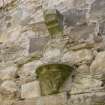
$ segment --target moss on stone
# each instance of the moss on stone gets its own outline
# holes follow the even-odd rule
[[[64,82],[68,77],[73,70],[73,68],[67,65],[63,64],[46,64],[48,65],[43,65],[38,68],[37,67],[36,73],[38,77],[38,78],[40,81],[41,88],[42,94],[43,95],[48,95],[58,93],[60,88],[63,84]]]
[[[45,10],[44,13],[45,23],[47,26],[49,32],[52,36],[57,35],[60,33],[61,35],[63,32],[63,16],[55,9],[51,9],[49,10]]]

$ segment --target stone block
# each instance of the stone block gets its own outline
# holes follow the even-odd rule
[[[54,36],[55,34],[59,34],[63,33],[63,16],[59,13],[60,12],[55,9],[47,9],[49,10],[45,10],[44,13],[45,22],[47,26],[49,33]]]
[[[32,81],[36,79],[36,75],[35,71],[37,67],[43,64],[40,60],[35,60],[35,61],[27,63],[22,66],[20,71],[18,73],[20,77],[20,81],[22,84],[25,83]]]
[[[92,92],[90,93],[85,93],[79,94],[71,95],[70,99],[68,101],[68,105],[104,105],[105,103],[105,93],[103,92]]]
[[[105,75],[105,63],[104,65],[105,59],[105,51],[101,51],[103,52],[100,52],[97,54],[95,59],[92,63],[90,67],[90,70],[93,76],[97,79],[101,79],[101,81],[104,73]]]
[[[16,92],[18,88],[16,83],[14,81],[8,80],[6,81],[4,81],[1,85],[1,89],[5,91],[5,92],[9,92],[12,93]]]
[[[105,17],[105,13],[104,15],[105,9],[105,0],[94,0],[94,1],[91,6],[90,12],[89,16],[90,15],[89,19],[90,17],[90,20],[95,21],[96,19],[96,21],[101,19]]]
[[[3,43],[7,41],[7,35],[3,34],[1,34],[0,37],[0,43]]]
[[[103,35],[105,35],[105,21],[103,21],[99,23],[99,33]]]
[[[36,100],[34,99],[29,99],[31,100],[20,101],[16,101],[18,102],[14,103],[14,105],[36,105]],[[39,103],[39,105],[40,105],[40,104]]]
[[[66,105],[67,100],[67,96],[66,95],[68,94],[64,93],[60,93],[60,94],[50,96],[42,97],[37,101],[39,102],[38,105],[39,103],[43,105],[43,104],[46,105]]]
[[[2,80],[6,80],[15,79],[16,75],[17,67],[15,66],[9,66],[11,67],[6,67],[0,70],[0,79]]]
[[[42,62],[53,63],[51,62],[55,63],[53,62],[59,62],[60,60],[61,54],[60,49],[54,48],[56,49],[52,48],[54,49],[46,49],[46,50],[42,59],[44,61]]]
[[[29,99],[28,101],[28,99],[23,101],[19,101],[14,104],[15,105],[66,105],[67,100],[66,93],[61,93],[59,94],[50,96],[46,96],[38,98]]]
[[[63,13],[64,17],[64,24],[68,26],[74,26],[78,24],[82,24],[82,23],[86,22],[86,10],[82,9],[78,9],[74,8],[76,9],[71,9],[66,11]],[[76,2],[78,2],[77,0]]]
[[[72,73],[73,69],[73,67],[63,64],[46,64],[48,65],[43,65],[38,67],[36,71],[38,78],[40,82],[41,91],[42,95],[49,95],[58,93],[61,86],[64,84],[65,80],[67,80],[68,76]]]
[[[91,63],[91,62],[93,58],[93,54],[90,50],[86,49],[82,49],[82,50],[75,51],[71,51],[64,54],[64,56],[62,58],[62,62],[66,62],[70,64],[75,64],[79,65],[81,63]]]
[[[70,35],[73,41],[75,41],[77,44],[77,42],[82,43],[86,42],[91,43],[93,43],[95,41],[96,31],[95,33],[96,27],[96,23],[86,24],[88,23],[83,23],[81,24],[80,24],[76,26],[74,27],[76,28],[72,28],[70,32]],[[74,21],[75,21],[75,20],[74,19]]]
[[[73,82],[72,89],[71,90],[71,94],[76,94],[88,92],[95,91],[103,89],[101,86],[102,85],[102,81],[92,78],[92,76],[87,74],[78,74],[80,73],[76,74],[74,79]]]
[[[25,84],[24,83],[21,87],[21,98],[29,99],[30,98],[40,97],[40,90],[39,81],[35,81]]]
[[[38,52],[42,52],[43,50],[43,49],[47,43],[48,42],[48,38],[46,37],[40,37],[42,38],[38,37],[40,38],[32,38],[30,39],[29,48],[29,53]]]

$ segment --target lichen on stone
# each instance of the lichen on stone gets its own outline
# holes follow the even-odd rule
[[[37,68],[36,72],[39,80],[40,82],[41,87],[42,95],[47,95],[54,94],[59,92],[59,89],[63,84],[73,70],[73,67],[63,64],[46,64],[48,65],[43,65]]]
[[[63,30],[63,15],[59,13],[60,12],[55,9],[48,9],[50,10],[45,10],[43,14],[44,14],[45,23],[47,26],[49,33],[54,37],[56,36],[54,35],[61,34],[62,36]]]

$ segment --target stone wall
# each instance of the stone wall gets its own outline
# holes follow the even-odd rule
[[[105,13],[104,15],[105,9],[105,0],[4,0],[4,3],[0,0],[0,105],[85,105],[105,105],[105,63],[104,65],[105,59],[105,35],[104,37],[105,31]],[[66,80],[62,84],[58,90],[56,94],[55,93],[48,95],[42,95],[41,92],[40,81],[37,74],[37,68],[43,65],[47,65],[49,64],[60,64],[67,65],[72,67],[72,72]],[[51,35],[48,29],[48,25],[44,17],[43,12],[51,9],[56,9],[63,17],[63,21],[62,21],[64,29],[63,32],[58,35],[58,33],[54,32],[55,37],[51,37]],[[52,78],[48,85],[54,86]],[[60,23],[53,24],[57,26],[55,27],[59,27],[62,25]],[[50,29],[52,28],[52,23],[50,25]],[[48,80],[50,80],[50,76],[48,76]],[[59,74],[57,78],[63,73]]]

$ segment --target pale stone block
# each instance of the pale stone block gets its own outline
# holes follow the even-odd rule
[[[12,67],[7,67],[1,70],[0,71],[0,79],[2,80],[6,80],[15,79],[16,75],[17,67],[15,66],[10,66]]]
[[[21,97],[27,99],[31,98],[40,97],[40,90],[39,81],[33,81],[33,82],[25,84],[21,86]]]
[[[74,64],[87,63],[91,63],[91,62],[93,58],[93,54],[90,50],[84,49],[82,50],[76,51],[72,51],[65,53],[63,57],[62,58],[62,62],[68,62],[70,64]]]
[[[1,87],[2,89],[11,93],[16,92],[18,88],[17,89],[17,85],[14,81],[8,80],[6,81],[4,81],[1,85]]]

